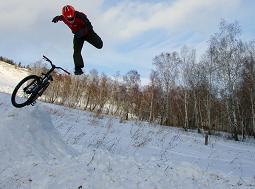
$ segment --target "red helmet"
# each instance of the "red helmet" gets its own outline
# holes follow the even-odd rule
[[[68,5],[64,6],[62,10],[62,14],[66,20],[71,21],[73,21],[75,17],[75,10],[71,5]]]

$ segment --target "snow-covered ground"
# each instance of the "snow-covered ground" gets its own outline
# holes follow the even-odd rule
[[[28,75],[28,71],[26,69],[18,68],[17,66],[17,68],[13,65],[8,64],[4,62],[0,61],[0,88],[1,92],[4,92],[11,93],[13,89],[21,79],[22,79]]]
[[[38,102],[35,107],[29,107],[18,109],[12,107],[9,94],[0,93],[0,189],[76,189],[80,188],[91,189],[147,189],[194,188],[227,189],[232,188],[255,189],[255,141],[252,139],[245,142],[237,142],[214,136],[209,137],[209,146],[204,146],[204,136],[194,133],[184,132],[183,130],[140,122],[132,122],[120,123],[118,118],[107,116],[96,117],[93,113],[89,113],[60,106]],[[5,83],[5,87],[12,88],[11,84]],[[11,77],[10,81],[17,82]],[[0,90],[4,87],[0,86]]]

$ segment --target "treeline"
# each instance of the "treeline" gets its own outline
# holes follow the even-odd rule
[[[30,69],[29,65],[27,66],[23,66],[20,61],[19,63],[14,62],[14,60],[1,56],[0,57],[0,61],[2,61],[11,65],[13,65],[20,68],[25,68]]]
[[[0,61],[2,61],[12,65],[16,65],[16,64],[13,60],[0,56]]]
[[[72,77],[64,75],[56,75],[55,80],[47,91],[43,99],[48,102],[60,104],[76,108],[107,114],[120,116],[122,120],[134,119],[158,123],[162,125],[182,127],[186,130],[191,129],[196,129],[200,132],[206,129],[210,134],[219,131],[230,132],[235,140],[239,140],[241,135],[242,137],[251,136],[255,136],[255,72],[254,67],[255,63],[254,59],[255,55],[255,42],[245,42],[240,39],[241,33],[239,23],[228,23],[223,20],[220,24],[219,31],[210,37],[207,48],[202,57],[197,60],[196,50],[184,47],[178,52],[169,52],[160,54],[153,59],[154,70],[150,74],[150,84],[142,87],[139,73],[134,70],[129,71],[126,75],[113,78],[107,76],[103,74],[99,75],[95,69],[88,74],[81,77]]]

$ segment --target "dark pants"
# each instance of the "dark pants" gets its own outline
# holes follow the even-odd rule
[[[73,56],[75,67],[76,68],[83,68],[84,66],[83,58],[82,57],[81,52],[84,42],[85,41],[86,41],[95,47],[99,49],[101,49],[103,46],[103,42],[99,36],[94,32],[92,32],[86,36],[81,38],[76,38],[78,37],[74,36],[73,43],[74,52]]]

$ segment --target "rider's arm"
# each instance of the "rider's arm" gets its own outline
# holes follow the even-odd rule
[[[93,32],[93,28],[91,22],[90,22],[85,14],[77,11],[76,14],[76,18],[77,18],[81,19],[84,23],[85,24],[84,27],[83,27],[78,31],[75,33],[74,32],[75,36],[75,37],[80,38],[85,36],[91,32],[92,30]]]
[[[76,14],[77,18],[80,18],[85,24],[87,29],[88,28],[89,30],[93,30],[93,27],[91,23],[87,17],[84,13],[80,12],[77,11]]]

